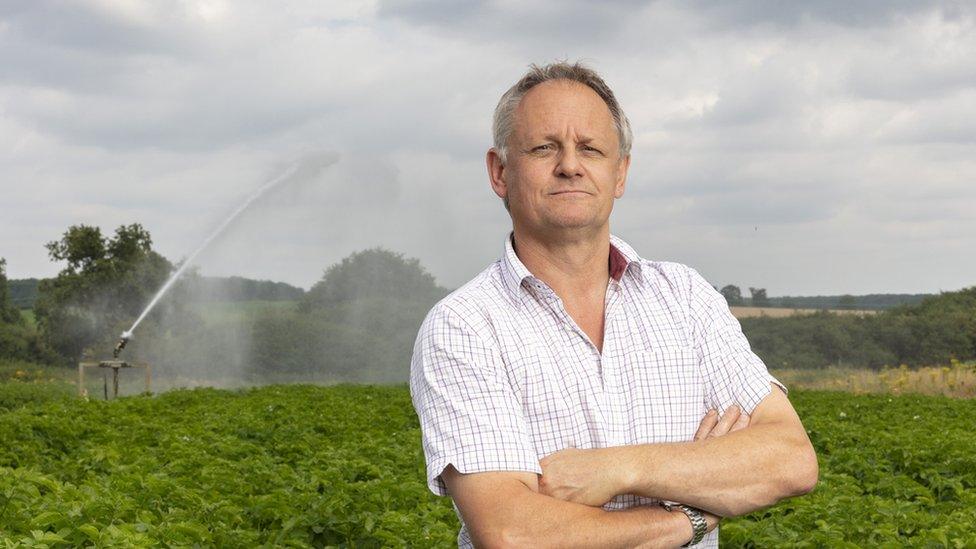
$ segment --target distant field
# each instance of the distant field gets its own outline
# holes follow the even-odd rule
[[[297,306],[298,301],[276,301],[255,300],[235,302],[204,302],[194,305],[194,309],[202,315],[205,321],[219,322],[237,320],[242,316],[264,311],[269,309],[279,311],[288,310]],[[776,318],[785,317],[801,314],[811,314],[819,312],[824,309],[801,309],[766,307],[743,307],[735,306],[730,308],[735,318],[747,318],[765,316]],[[865,310],[828,309],[828,312],[839,314],[874,314],[878,311]],[[29,323],[34,324],[35,318],[32,309],[21,309],[22,313]]]
[[[27,322],[32,326],[36,324],[36,320],[32,309],[21,309],[21,313]]]
[[[205,302],[195,305],[195,309],[208,321],[218,321],[236,320],[244,316],[267,310],[285,311],[297,307],[298,301],[256,301],[226,302]],[[731,307],[732,314],[738,318],[747,318],[763,316],[777,318],[803,314],[814,314],[825,310],[828,312],[843,315],[865,315],[878,313],[874,310],[825,309],[780,308],[774,307],[737,307]]]
[[[939,395],[957,398],[976,398],[976,362],[965,363],[954,360],[949,366],[929,366],[912,370],[905,366],[894,368],[886,368],[879,371],[862,368],[840,368],[836,366],[822,369],[770,369],[771,373],[789,388],[797,388],[805,390],[836,390],[859,394],[910,394]]]
[[[826,310],[824,309],[806,309],[786,308],[764,307],[754,307],[734,306],[730,308],[733,314],[737,318],[748,318],[764,316],[768,317],[777,318],[806,314],[813,314]],[[874,314],[878,311],[872,310],[830,309],[826,309],[827,312],[844,315],[863,315]]]
[[[218,323],[236,321],[270,310],[275,311],[286,311],[297,307],[298,301],[274,301],[254,300],[252,301],[228,302],[204,302],[196,304],[193,308],[202,316],[204,321],[210,323]]]
[[[202,316],[205,322],[214,323],[237,321],[251,315],[268,310],[282,311],[291,309],[297,306],[298,301],[279,301],[254,300],[250,301],[226,302],[203,302],[195,304],[191,307]],[[35,325],[36,321],[33,309],[21,309],[21,314],[30,325]]]

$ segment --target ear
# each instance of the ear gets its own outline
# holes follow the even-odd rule
[[[486,163],[491,186],[496,195],[505,200],[508,193],[508,187],[505,176],[505,167],[497,150],[493,147],[488,150],[486,157]]]
[[[629,153],[627,156],[621,159],[618,165],[617,172],[616,183],[614,191],[614,198],[621,198],[624,193],[626,183],[626,179],[631,159]]]

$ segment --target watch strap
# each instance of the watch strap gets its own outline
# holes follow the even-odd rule
[[[683,504],[671,502],[662,501],[661,505],[670,512],[673,510],[680,510],[687,516],[691,522],[693,533],[692,539],[687,543],[680,547],[688,547],[697,544],[703,539],[707,529],[707,523],[700,510]]]

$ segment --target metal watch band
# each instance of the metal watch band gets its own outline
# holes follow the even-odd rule
[[[661,505],[670,512],[674,509],[680,510],[687,515],[691,523],[693,530],[693,536],[690,541],[680,547],[688,547],[699,543],[703,538],[707,529],[707,524],[705,518],[699,510],[686,505],[669,502],[661,502]]]

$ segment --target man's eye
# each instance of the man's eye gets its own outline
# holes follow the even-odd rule
[[[582,147],[585,151],[590,152],[600,153],[601,152],[600,150],[593,147],[588,146],[584,146]]]
[[[543,144],[545,145],[540,145],[533,148],[532,150],[535,151],[544,151],[549,150],[552,148],[551,144]]]

